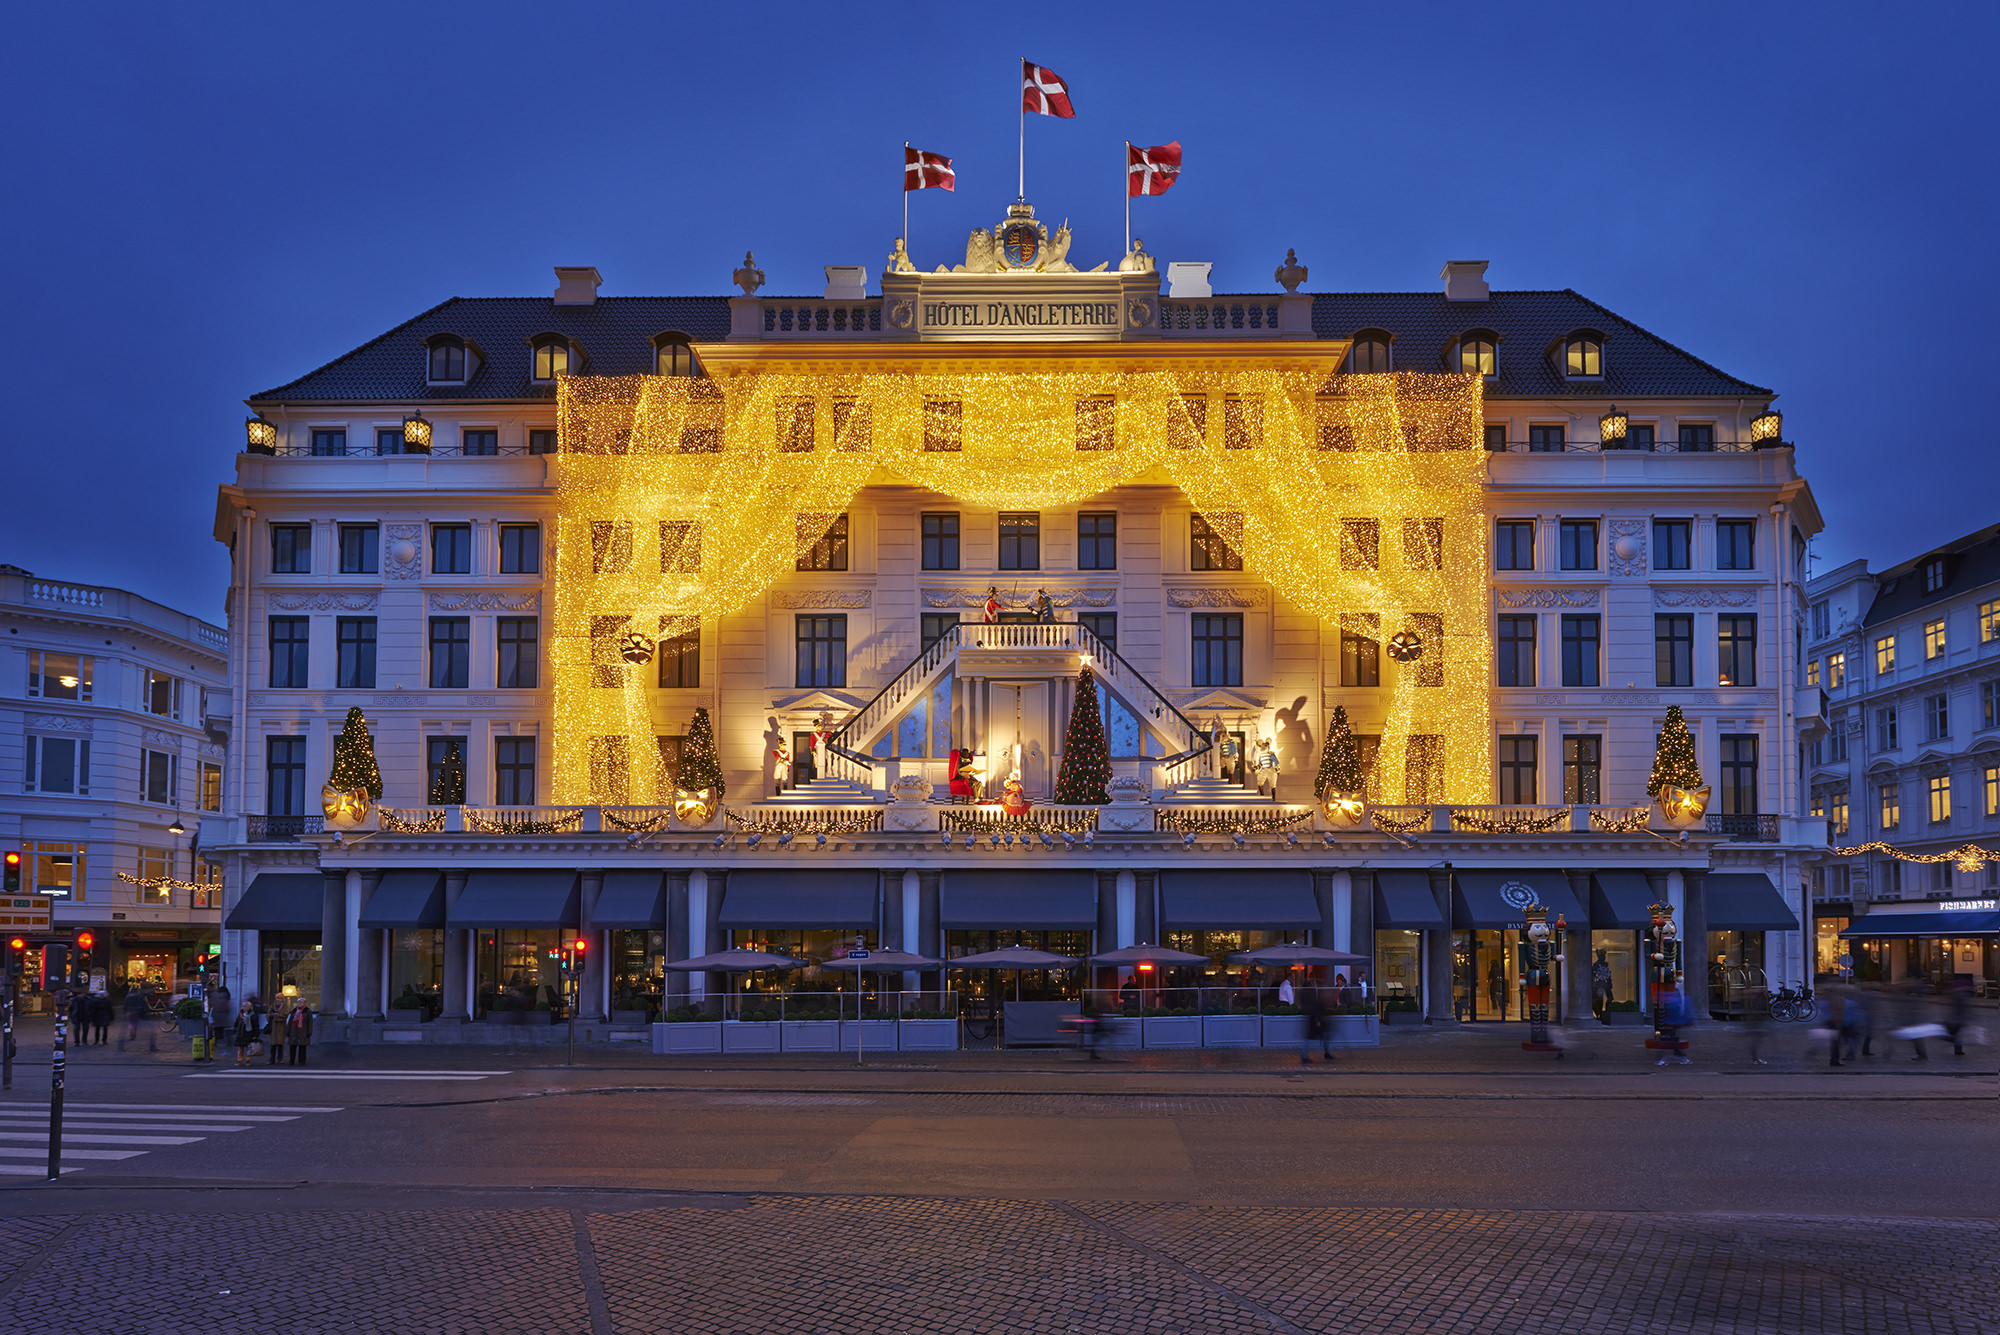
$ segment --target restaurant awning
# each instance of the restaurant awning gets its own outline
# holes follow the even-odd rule
[[[256,877],[227,916],[225,927],[236,930],[289,931],[321,931],[325,878],[321,873],[263,873]]]
[[[573,869],[537,869],[477,870],[471,872],[457,902],[448,910],[448,926],[455,929],[553,929],[578,925],[580,897],[580,872]]]
[[[443,871],[435,869],[405,869],[385,872],[361,913],[358,924],[361,929],[395,929],[440,928],[445,924],[444,883]]]
[[[1843,939],[1942,937],[1968,937],[2000,933],[2000,912],[1982,911],[1938,911],[1934,912],[1871,912],[1856,919],[1838,934]]]
[[[1309,871],[1265,869],[1238,871],[1169,871],[1161,873],[1164,927],[1170,930],[1218,930],[1308,928],[1321,926],[1322,918]]]
[[[1634,869],[1593,871],[1591,881],[1590,927],[1601,929],[1649,929],[1652,923],[1651,908],[1655,895],[1644,874]]]
[[[1378,929],[1439,930],[1448,926],[1432,891],[1428,873],[1420,870],[1383,870],[1374,873],[1374,926]]]
[[[862,870],[788,871],[743,870],[730,872],[717,922],[722,928],[763,928],[807,930],[874,928],[877,924],[877,872]]]
[[[591,918],[592,929],[664,930],[664,871],[656,869],[618,869],[606,872]]]
[[[945,930],[1046,930],[1089,931],[1097,926],[1097,877],[1091,870],[1017,870],[999,871],[945,871],[940,885],[940,923]]]
[[[1563,873],[1551,870],[1459,870],[1454,872],[1454,926],[1462,928],[1523,928],[1525,908],[1538,903],[1547,910],[1551,925],[1561,915],[1572,928],[1587,925],[1588,919]]]
[[[1709,931],[1736,930],[1799,930],[1799,922],[1767,875],[1759,873],[1711,873],[1705,877],[1706,924]]]

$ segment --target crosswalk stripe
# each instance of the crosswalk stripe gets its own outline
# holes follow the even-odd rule
[[[183,1078],[211,1080],[243,1079],[266,1080],[281,1078],[322,1081],[339,1080],[382,1081],[428,1081],[469,1082],[485,1078],[483,1074],[440,1074],[378,1073],[285,1071],[269,1074],[254,1072],[217,1071],[193,1074]]]
[[[179,1112],[126,1112],[100,1106],[95,1107],[65,1103],[65,1116],[105,1118],[114,1117],[121,1121],[136,1122],[196,1120],[211,1117],[233,1123],[278,1123],[299,1120],[298,1115],[249,1114],[191,1104]],[[47,1118],[47,1106],[0,1104],[0,1119]]]
[[[258,1113],[313,1114],[324,1114],[342,1111],[340,1106],[274,1105],[230,1105],[203,1103],[169,1104],[153,1104],[95,1103],[66,1100],[66,1109],[93,1109],[114,1110],[139,1116],[142,1112],[163,1110],[174,1115],[192,1111],[240,1114]],[[38,1105],[46,1109],[47,1104]]]
[[[66,1147],[61,1155],[64,1160],[74,1159],[96,1161],[112,1161],[138,1157],[148,1152],[144,1150],[73,1149]],[[0,1146],[0,1158],[40,1158],[46,1160],[46,1147],[26,1147]]]
[[[23,1163],[19,1164],[0,1162],[0,1175],[46,1177],[46,1166]],[[59,1169],[61,1173],[71,1173],[81,1171],[74,1167],[64,1166]]]
[[[288,1066],[268,1067],[247,1066],[242,1068],[229,1067],[214,1071],[189,1073],[193,1075],[297,1076],[334,1074],[396,1076],[455,1076],[478,1077],[501,1076],[511,1074],[511,1070],[479,1070],[461,1069],[297,1067]]]
[[[71,1135],[65,1131],[64,1143],[127,1145],[183,1145],[196,1143],[205,1137],[199,1136],[143,1136],[98,1134],[94,1133]],[[48,1137],[45,1131],[38,1133],[0,1131],[0,1141],[47,1141]]]
[[[66,1116],[63,1121],[65,1130],[177,1131],[211,1133],[242,1132],[253,1128],[245,1125],[205,1123],[131,1123],[121,1120],[73,1119]],[[47,1118],[33,1119],[10,1119],[0,1115],[0,1130],[33,1130],[36,1126],[47,1127]]]

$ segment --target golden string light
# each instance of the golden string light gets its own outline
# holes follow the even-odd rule
[[[636,781],[667,789],[655,739],[684,725],[656,706],[655,667],[626,660],[628,637],[666,637],[691,626],[713,629],[787,577],[871,478],[914,486],[982,508],[1056,509],[1140,480],[1175,484],[1248,571],[1268,581],[1282,599],[1333,627],[1342,615],[1371,617],[1381,636],[1422,640],[1422,654],[1388,666],[1393,680],[1379,721],[1381,771],[1372,790],[1420,801],[1483,802],[1490,786],[1486,548],[1479,378],[1409,373],[1328,378],[1317,370],[1272,368],[1269,350],[1248,349],[1163,369],[1142,350],[1122,349],[1065,370],[900,359],[896,348],[828,364],[772,357],[714,381],[681,377],[564,377],[560,385],[554,621],[550,644],[556,707],[555,792],[560,802],[623,804]]]
[[[221,888],[219,886],[187,881],[168,876],[156,877],[141,877],[118,871],[115,878],[142,888],[196,891]]]
[[[1472,812],[1455,809],[1450,813],[1454,830],[1488,834],[1523,834],[1548,832],[1565,826],[1570,818],[1570,810],[1564,808],[1540,817],[1485,817]]]
[[[1651,822],[1651,807],[1624,814],[1615,814],[1625,809],[1613,808],[1591,808],[1590,825],[1593,830],[1606,833],[1627,834],[1635,833],[1648,829]]]
[[[1396,817],[1380,811],[1371,810],[1368,814],[1371,823],[1378,829],[1392,835],[1402,835],[1426,829],[1431,825],[1432,817],[1428,811],[1417,813],[1407,817]]]
[[[1911,852],[1880,841],[1876,841],[1832,850],[1837,856],[1848,857],[1870,852],[1879,852],[1903,861],[1918,863],[1933,863],[1952,862],[1959,871],[1969,874],[1975,873],[1987,862],[2000,862],[2000,851],[1986,849],[1970,843],[1940,853],[1923,853]]]
[[[733,811],[725,811],[726,820],[741,834],[789,834],[836,835],[873,831],[880,821],[877,813],[835,819],[745,816]]]
[[[380,821],[382,830],[389,833],[422,834],[438,833],[444,830],[447,813],[442,810],[407,818],[395,809],[380,808]]]
[[[670,819],[670,812],[663,810],[639,816],[624,816],[606,808],[601,813],[604,823],[613,829],[621,832],[647,834],[656,833],[666,828]]]
[[[541,835],[568,832],[576,829],[580,824],[584,814],[580,809],[547,819],[517,818],[488,818],[467,807],[464,811],[465,822],[469,828],[478,833],[512,835]]]
[[[1155,813],[1160,830],[1189,834],[1234,834],[1255,835],[1277,833],[1309,826],[1314,815],[1311,811],[1254,819],[1201,818],[1186,816],[1161,809]]]

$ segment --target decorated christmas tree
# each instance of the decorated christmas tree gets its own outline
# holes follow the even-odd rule
[[[1099,707],[1094,675],[1087,665],[1080,670],[1076,683],[1076,699],[1065,737],[1062,763],[1053,796],[1054,803],[1065,805],[1103,804],[1109,801],[1105,786],[1112,774],[1108,746]]]
[[[678,789],[689,792],[707,791],[714,800],[724,796],[725,783],[709,714],[706,707],[696,707],[681,753],[679,771],[674,781]]]
[[[1699,789],[1703,783],[1696,756],[1695,743],[1678,704],[1668,708],[1664,725],[1656,740],[1656,753],[1646,790],[1649,797],[1657,798],[1665,787],[1670,786],[1686,790]]]
[[[365,790],[370,798],[379,799],[384,788],[373,749],[372,739],[360,707],[352,707],[348,712],[342,729],[335,740],[333,763],[327,786],[344,791]]]
[[[1329,720],[1315,787],[1315,796],[1323,800],[1331,792],[1355,792],[1364,788],[1364,777],[1361,771],[1361,752],[1359,743],[1352,733],[1344,706],[1336,705]]]
[[[445,754],[440,762],[429,793],[429,804],[435,806],[459,805],[464,803],[466,777],[463,757],[459,742],[454,739],[448,743]]]

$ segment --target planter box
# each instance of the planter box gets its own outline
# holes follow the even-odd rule
[[[1637,1011],[1610,1011],[1604,1018],[1609,1025],[1634,1027],[1650,1023],[1650,1015]]]
[[[1147,1049],[1194,1049],[1202,1046],[1202,1016],[1167,1016],[1163,1017],[1144,1017],[1141,1022],[1142,1030],[1141,1045]]]
[[[898,1039],[897,1020],[840,1021],[842,1051],[857,1051],[857,1038],[862,1052],[893,1052],[897,1050]]]
[[[953,1051],[959,1047],[959,1026],[955,1019],[915,1019],[897,1021],[897,1047],[903,1051]]]
[[[1392,1025],[1421,1025],[1425,1023],[1425,1019],[1421,1011],[1384,1011],[1380,1017],[1382,1023]]]
[[[1334,1015],[1328,1017],[1330,1044],[1337,1047],[1375,1046],[1379,1044],[1379,1032],[1376,1015]]]
[[[781,1021],[781,1052],[834,1052],[839,1050],[841,1022],[836,1020]]]
[[[485,1021],[488,1025],[503,1026],[520,1026],[527,1022],[526,1017],[532,1013],[512,1010],[490,1010],[485,1017]]]
[[[709,1053],[722,1051],[721,1022],[687,1022],[683,1023],[659,1023],[651,1026],[653,1052],[657,1055],[681,1053]]]
[[[425,1022],[428,1012],[421,1009],[402,1009],[390,1008],[386,1014],[386,1024],[390,1027],[404,1028],[419,1026]]]
[[[1262,1017],[1253,1013],[1201,1016],[1201,1046],[1208,1048],[1253,1048],[1261,1045]]]
[[[650,1016],[650,1010],[621,1010],[613,1009],[610,1014],[610,1023],[621,1025],[642,1025],[648,1023]]]
[[[716,1025],[720,1031],[720,1050],[727,1053],[778,1053],[781,1049],[779,1023],[775,1021],[727,1021]]]
[[[1303,1040],[1306,1030],[1306,1019],[1301,1015],[1262,1017],[1262,1046],[1267,1048],[1296,1049]]]

